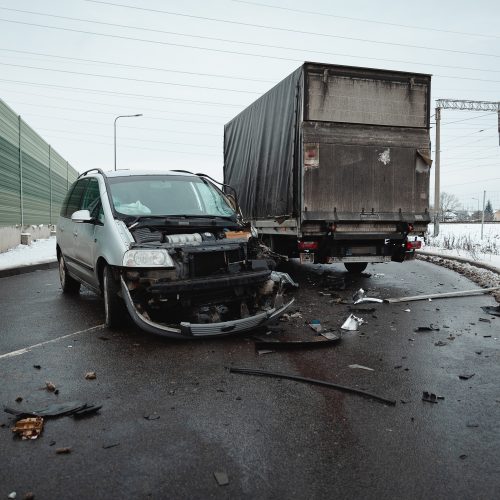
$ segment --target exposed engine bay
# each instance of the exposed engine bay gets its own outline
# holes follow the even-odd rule
[[[275,271],[276,264],[275,255],[254,237],[249,226],[212,220],[178,217],[161,221],[142,221],[128,225],[134,240],[129,250],[160,249],[168,253],[166,265],[154,268],[141,268],[123,267],[122,277],[137,313],[146,321],[172,328],[180,324],[209,325],[249,319],[263,313],[273,313],[285,305],[284,295],[286,285],[294,284],[289,276]],[[229,333],[234,329],[229,325],[219,327]]]

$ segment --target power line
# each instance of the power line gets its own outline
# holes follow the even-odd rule
[[[195,100],[178,98],[173,98],[161,96],[155,96],[151,95],[121,92],[98,89],[93,89],[70,86],[65,86],[53,84],[27,82],[18,80],[4,79],[0,79],[0,81],[38,87],[47,87],[75,91],[106,95],[115,95],[138,98],[145,98],[155,100],[162,100],[169,101],[218,106],[224,106],[241,108],[243,105],[224,102]]]
[[[322,51],[314,49],[314,50],[284,46],[259,43],[213,37],[161,30],[151,28],[126,25],[72,17],[15,9],[0,7],[0,10],[4,10],[37,15],[47,17],[52,17],[62,19],[88,23],[151,32],[207,40],[268,48],[303,52],[307,51],[325,55],[340,56],[361,59],[367,59],[386,62],[404,63],[408,64],[423,65],[427,67],[434,67],[445,68],[498,73],[500,70],[485,69],[439,64],[426,63],[404,60],[369,57],[340,53]],[[241,53],[246,55],[259,56],[256,54]],[[45,27],[57,29],[58,27],[45,26]],[[463,77],[449,77],[452,78],[465,78]],[[101,35],[104,36],[114,36],[112,35]],[[147,68],[151,70],[156,68]]]
[[[303,59],[295,59],[276,56],[271,56],[264,54],[249,53],[245,52],[196,46],[163,41],[146,39],[112,34],[95,32],[40,24],[4,19],[0,18],[0,22],[4,22],[32,26],[42,28],[58,30],[104,37],[121,39],[125,40],[179,47],[186,48],[237,55],[242,55],[251,57],[255,57],[278,60],[298,62],[302,63]],[[433,76],[438,76],[442,78],[477,81],[500,83],[500,80],[494,80],[460,76],[452,75],[440,75],[436,74]],[[296,49],[284,48],[287,50],[300,50],[306,53],[307,49]],[[345,56],[348,57],[356,57],[364,59],[376,59],[374,58],[367,58],[360,56]],[[492,57],[500,57],[495,55],[489,55]],[[446,50],[444,49],[431,49],[434,50]],[[234,91],[237,92],[249,92],[247,91]],[[93,0],[82,0],[85,1],[95,1]],[[327,54],[334,55],[332,52]]]
[[[186,84],[141,79],[126,77],[122,77],[110,75],[91,73],[80,72],[68,70],[40,67],[0,62],[0,65],[14,67],[18,67],[28,69],[33,69],[37,70],[48,71],[85,76],[89,76],[101,78],[107,78],[144,83],[150,83],[171,86],[176,86],[209,90],[254,94],[259,94],[261,93],[252,91],[223,88]]]
[[[100,106],[111,107],[115,109],[122,106],[121,104],[113,104],[96,101],[87,100],[70,98],[58,96],[50,96],[50,95],[18,91],[9,89],[9,94],[16,94],[39,97],[46,99],[55,99],[59,101],[70,101],[88,104],[94,104]],[[195,113],[184,111],[181,112],[161,109],[157,108],[150,108],[144,107],[141,103],[141,111],[148,111],[160,113],[188,116],[195,116],[213,118],[219,118],[225,120],[230,120],[231,117],[219,115],[209,115],[201,113]],[[25,104],[31,105],[29,102]]]
[[[499,55],[484,53],[479,53],[440,48],[415,45],[366,39],[336,35],[328,33],[312,32],[296,29],[242,22],[210,17],[193,15],[155,9],[133,6],[98,0],[84,0],[82,1],[93,3],[131,9],[158,13],[195,19],[201,20],[205,20],[222,23],[265,29],[309,35],[363,42],[403,47],[446,52],[489,57],[500,58]]]
[[[72,57],[46,53],[11,49],[4,48],[0,48],[0,51],[11,52],[20,54],[24,54],[41,56],[74,61],[116,66],[127,68],[140,69],[173,73],[196,76],[203,76],[220,78],[237,80],[258,82],[265,83],[274,83],[274,80],[269,80],[235,76],[231,75],[207,73],[183,71],[157,67],[145,66],[120,63],[107,61]],[[463,68],[457,67],[457,69],[473,69],[471,68]],[[500,70],[490,70],[493,72],[500,72]]]
[[[215,157],[219,157],[223,154],[206,153],[186,152],[187,151],[170,150],[159,148],[151,148],[135,146],[125,145],[120,145],[120,148],[125,148],[141,150],[154,151],[159,151],[163,152],[180,154],[192,156]],[[98,144],[107,146],[111,146],[114,144],[111,142],[109,143],[89,140],[81,141],[80,140],[67,137],[62,137],[56,135],[52,137],[58,137],[67,140],[78,142],[83,144],[87,144],[89,143],[94,144]]]
[[[120,128],[133,129],[133,130],[150,131],[172,134],[190,135],[191,136],[193,135],[193,131],[169,130],[154,128],[134,126],[125,125],[121,125]],[[77,123],[83,123],[102,126],[107,128],[111,127],[109,122],[101,122],[82,120],[73,119],[65,117],[57,117],[57,121],[67,121]],[[209,136],[221,138],[221,134],[215,134],[197,131],[196,134],[197,135]],[[46,119],[47,115],[41,115],[34,113],[30,113],[29,116],[32,117],[40,117]]]
[[[29,103],[17,101],[17,105],[24,105],[47,108],[53,109],[57,109],[65,111],[72,111],[85,112],[93,114],[107,115],[112,116],[116,116],[116,112],[103,111],[99,111],[88,109],[83,109],[50,105],[48,104]],[[192,123],[208,125],[222,126],[223,124],[219,122],[210,122],[195,120],[172,119],[166,118],[146,116],[145,118],[152,120],[186,123]],[[15,100],[10,102],[16,102]]]
[[[219,148],[219,145],[205,144],[200,144],[180,142],[160,140],[146,139],[142,139],[134,137],[120,137],[121,140],[135,141],[140,142],[145,142],[178,145],[182,145],[201,148]],[[53,129],[42,127],[37,127],[37,130],[44,130],[50,132],[54,132],[67,134],[74,135],[96,136],[102,138],[102,134],[98,134],[85,132],[74,132],[65,130]]]
[[[329,17],[353,21],[377,24],[396,27],[400,27],[421,30],[468,36],[490,38],[500,38],[499,36],[490,34],[465,32],[448,30],[434,28],[388,22],[345,16],[341,16],[323,12],[315,11],[311,11],[278,6],[244,0],[231,0],[234,2],[245,4],[254,5],[269,8],[300,13],[319,15],[323,17]]]

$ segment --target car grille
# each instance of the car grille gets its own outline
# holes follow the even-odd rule
[[[227,272],[227,268],[229,263],[241,261],[242,257],[238,248],[234,250],[226,251],[196,253],[192,254],[192,277],[203,277]]]

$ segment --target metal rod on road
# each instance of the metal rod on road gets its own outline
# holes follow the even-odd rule
[[[357,389],[321,380],[308,378],[299,376],[280,373],[265,371],[266,370],[241,368],[232,367],[229,371],[232,373],[236,373],[261,376],[266,376],[276,378],[280,378],[310,383],[312,384],[324,386],[337,389],[346,392],[357,394],[377,400],[392,406],[396,405],[396,401],[387,399],[383,397],[364,391]]]

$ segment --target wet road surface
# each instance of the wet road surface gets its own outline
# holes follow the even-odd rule
[[[500,379],[499,319],[481,312],[480,305],[496,305],[490,295],[396,304],[364,304],[357,307],[376,310],[355,313],[366,321],[357,332],[345,332],[339,344],[321,349],[257,354],[251,335],[178,343],[139,332],[134,326],[115,333],[97,325],[103,324],[103,301],[88,291],[69,298],[62,295],[55,269],[1,279],[0,368],[0,404],[27,410],[53,402],[80,401],[104,405],[99,414],[82,419],[63,417],[46,421],[42,435],[32,442],[13,439],[9,414],[0,414],[0,497],[16,490],[19,499],[30,490],[38,499],[181,498],[499,498],[500,491]],[[298,271],[297,265],[289,270],[300,283],[294,310],[302,315],[279,323],[277,336],[307,339],[315,334],[306,324],[318,318],[324,327],[337,331],[349,314],[352,293],[362,286],[370,296],[393,297],[471,289],[476,286],[460,275],[425,262],[418,261],[402,264],[380,264],[366,269],[373,275],[350,278],[339,265],[327,279],[319,266]],[[231,366],[257,368],[326,380],[366,390],[397,401],[394,407],[364,397],[297,382],[228,373]],[[445,397],[436,404],[421,401],[423,390]],[[213,472],[226,472],[230,484],[219,486]],[[60,390],[58,396],[43,389],[48,380]],[[415,333],[415,328],[432,324],[440,330]],[[55,449],[70,446],[71,454],[57,455]],[[96,371],[96,380],[85,380],[87,371]],[[369,367],[374,371],[348,368],[353,364]],[[475,374],[469,380],[459,379],[460,374]]]

